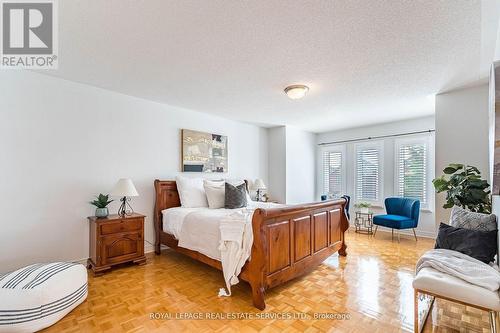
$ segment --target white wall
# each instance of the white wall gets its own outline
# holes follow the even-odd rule
[[[315,152],[316,134],[301,130],[297,128],[288,126],[268,128],[269,167],[268,171],[270,181],[268,193],[271,199],[281,203],[294,204],[313,202],[315,199],[315,173],[316,169]]]
[[[285,204],[286,200],[287,168],[286,167],[286,131],[284,126],[280,127],[275,127],[267,129],[268,133],[268,167],[269,183],[267,192],[271,200],[280,202]]]
[[[489,99],[489,87],[487,83],[481,85],[443,93],[436,96],[436,158],[435,163],[436,175],[441,175],[444,167],[450,163],[460,163],[472,165],[478,167],[485,179],[489,179],[489,111],[488,107]],[[449,221],[450,210],[441,208],[445,201],[444,193],[436,194],[436,223]]]
[[[287,168],[286,191],[286,202],[289,204],[295,204],[311,202],[315,201],[315,181],[316,163],[315,159],[316,153],[316,135],[312,133],[298,129],[294,127],[286,126],[286,164]]]
[[[362,127],[338,131],[323,133],[317,135],[317,143],[321,143],[346,140],[353,140],[362,138],[389,135],[417,131],[425,131],[430,129],[434,129],[434,116],[426,117],[372,126]],[[386,138],[384,141],[384,163],[383,186],[383,196],[387,197],[395,195],[395,163],[394,156],[395,138]],[[431,191],[429,201],[431,205],[430,209],[421,211],[419,224],[416,230],[418,235],[430,237],[434,237],[436,232],[434,220],[433,191]],[[354,150],[354,143],[348,143],[346,146],[346,154],[347,158],[346,165],[347,174],[346,185],[346,193],[354,199],[354,193],[355,183],[353,170],[355,169]],[[317,190],[316,195],[318,200],[322,193],[323,185],[323,179],[318,175],[322,175],[322,152],[328,147],[322,146],[318,146],[317,151],[317,182],[316,186]],[[382,214],[386,211],[381,207],[373,209],[376,214]],[[431,164],[431,172],[429,180],[434,179],[434,171]]]
[[[258,127],[188,110],[152,102],[27,71],[1,71],[0,76],[0,206],[2,213],[2,231],[0,235],[0,271],[6,271],[29,263],[53,260],[76,260],[88,257],[88,224],[86,218],[95,211],[88,203],[95,194],[108,192],[120,177],[132,178],[141,196],[132,200],[133,209],[147,215],[145,237],[147,241],[154,243],[153,222],[154,178],[173,179],[180,171],[180,128],[186,128],[219,133],[228,136],[229,162],[229,173],[223,176],[234,178],[263,178],[267,183],[267,130]],[[116,212],[118,203],[111,203],[110,211]],[[147,244],[146,250],[151,250],[151,246]]]

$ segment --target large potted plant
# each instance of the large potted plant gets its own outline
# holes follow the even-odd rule
[[[437,193],[446,192],[446,202],[442,207],[446,209],[451,208],[456,205],[474,212],[490,214],[491,210],[490,186],[488,182],[481,178],[481,173],[476,167],[462,164],[453,163],[448,165],[443,171],[444,175],[437,178],[432,181]]]
[[[113,201],[114,200],[108,200],[110,195],[106,195],[100,194],[96,197],[97,198],[89,203],[95,206],[96,206],[95,216],[98,217],[106,217],[110,214],[108,210],[107,205]]]

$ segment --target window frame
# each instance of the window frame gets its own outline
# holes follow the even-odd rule
[[[425,185],[426,201],[424,205],[421,201],[420,210],[431,211],[431,205],[433,190],[431,186],[432,175],[431,174],[433,170],[431,164],[435,162],[431,160],[431,151],[433,148],[431,144],[432,135],[426,134],[423,135],[417,135],[409,137],[402,137],[394,139],[394,192],[396,196],[399,196],[399,178],[400,174],[399,165],[400,147],[404,145],[413,144],[424,144],[426,149],[425,181]]]
[[[324,158],[325,153],[341,153],[341,191],[342,195],[345,195],[347,190],[347,162],[346,145],[334,145],[328,146],[323,148],[321,152],[321,188],[323,193],[325,190],[325,163]],[[330,195],[330,191],[322,194]]]
[[[379,140],[373,141],[365,141],[359,142],[354,144],[354,188],[353,186],[355,202],[357,203],[362,202],[367,202],[377,207],[383,207],[384,195],[384,175],[385,169],[384,165],[385,161],[384,140]],[[378,196],[377,200],[369,200],[358,197],[358,151],[368,148],[377,148],[379,152],[379,161],[378,170],[379,174],[378,185]]]

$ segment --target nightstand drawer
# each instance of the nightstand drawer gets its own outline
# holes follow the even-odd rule
[[[100,226],[100,234],[105,235],[133,231],[142,230],[142,219],[138,218],[139,219],[124,219],[114,222],[102,224]]]

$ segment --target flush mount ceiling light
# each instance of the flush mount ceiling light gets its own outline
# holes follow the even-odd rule
[[[290,99],[299,99],[304,97],[305,96],[309,89],[307,86],[303,85],[292,85],[285,88],[284,91]]]

